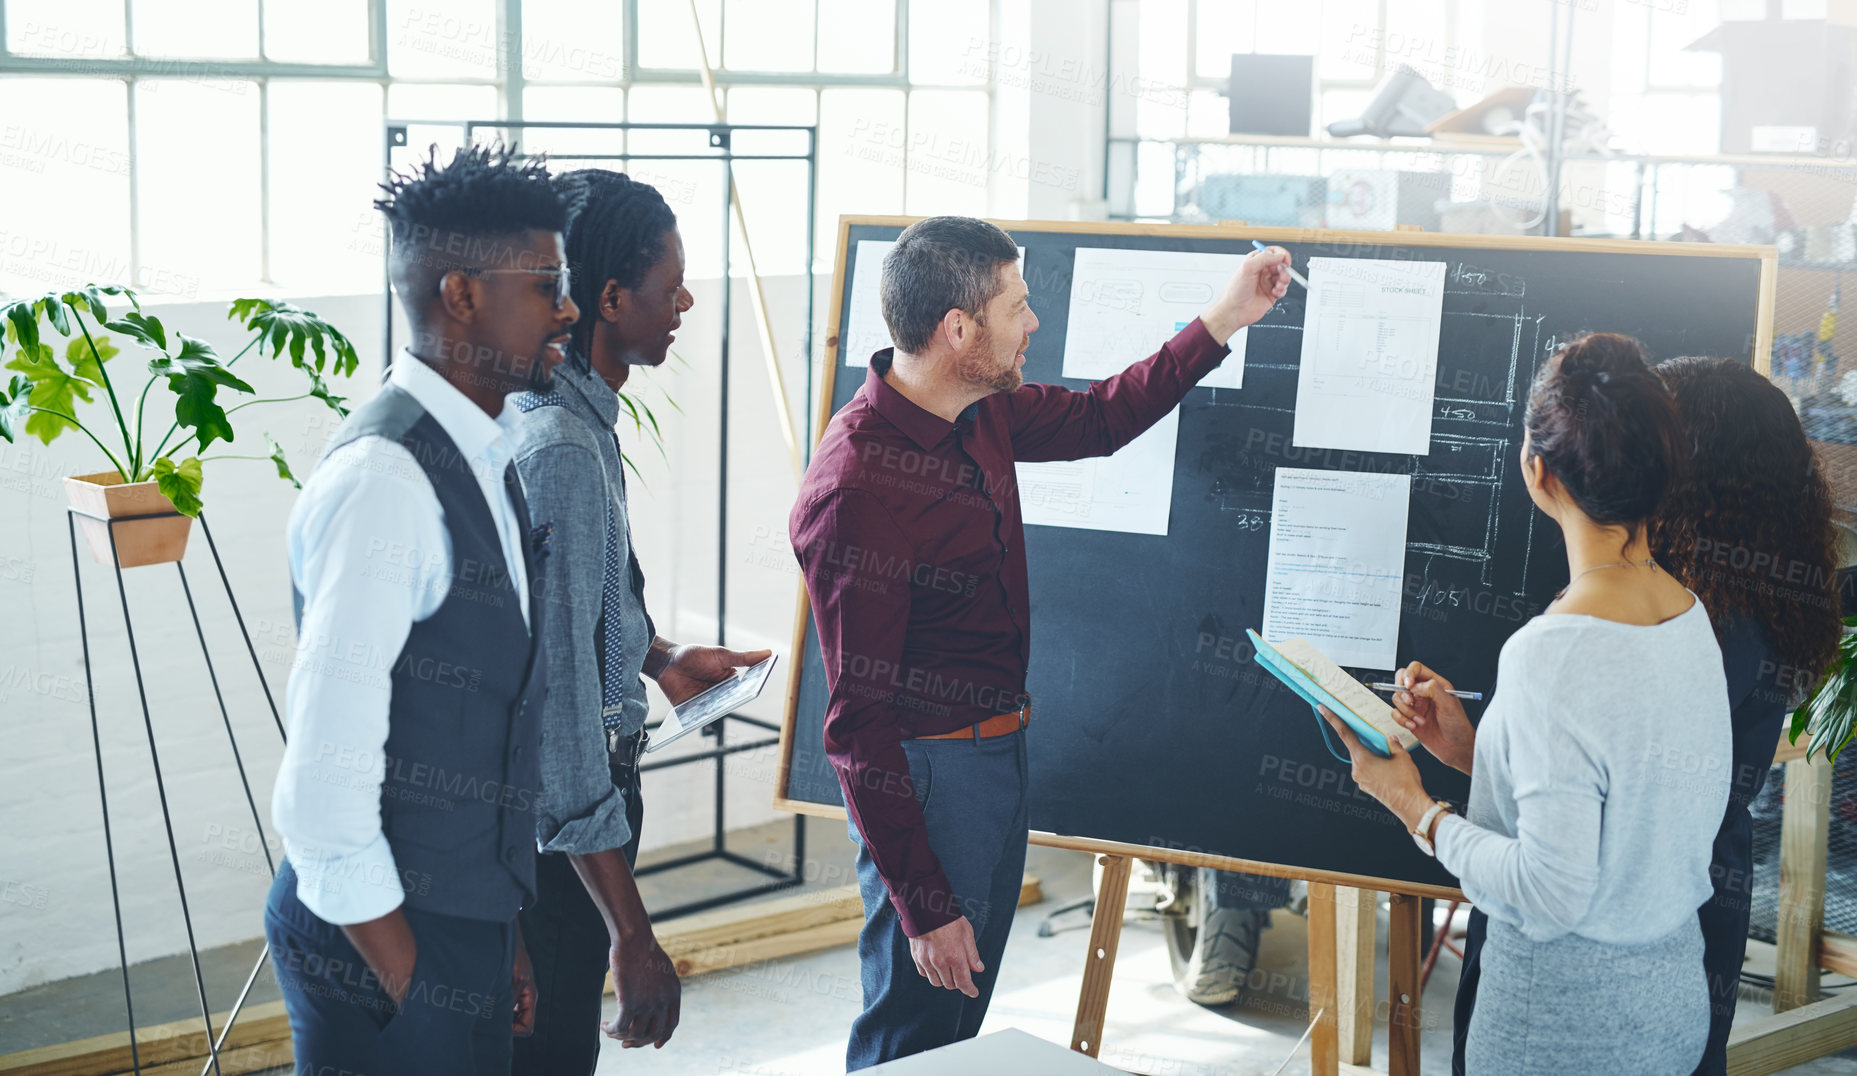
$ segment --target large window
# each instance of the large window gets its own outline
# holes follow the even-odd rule
[[[289,294],[364,292],[380,287],[380,221],[370,206],[383,165],[383,121],[535,120],[601,122],[709,122],[715,118],[698,74],[705,56],[716,75],[731,123],[820,124],[816,258],[829,261],[839,213],[987,212],[990,171],[967,147],[989,145],[994,108],[985,62],[999,0],[698,0],[702,40],[681,0],[0,0],[0,205],[34,207],[0,220],[0,290],[14,293],[95,280],[125,281],[154,296],[201,297],[268,290]],[[736,170],[761,271],[791,274],[803,270],[805,173],[801,165],[744,163]],[[685,222],[694,274],[714,275],[723,196],[714,164],[639,161],[631,171],[658,185]],[[536,129],[523,138],[528,147],[560,153],[611,152],[614,141]],[[443,126],[413,126],[412,142],[456,140]]]

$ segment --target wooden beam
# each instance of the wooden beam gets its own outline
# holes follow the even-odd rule
[[[1096,1058],[1099,1054],[1108,998],[1126,903],[1132,860],[1125,857],[1105,856],[1100,859],[1103,870],[1098,889],[1081,989],[1073,1027],[1071,1049]]]
[[[1351,887],[1336,887],[1337,940],[1336,944],[1338,1049],[1341,1063],[1366,1065],[1371,1062],[1373,1035],[1377,892]]]
[[[1819,950],[1819,964],[1821,968],[1846,976],[1857,978],[1857,937],[1824,931],[1821,935]]]
[[[845,886],[708,912],[674,921],[658,930],[659,941],[683,978],[856,942],[863,920],[862,902],[856,886]],[[0,1076],[107,1076],[130,1071],[134,1063],[126,1031],[0,1056]],[[223,1076],[257,1072],[291,1065],[290,1029],[282,1001],[245,1006],[220,1055]],[[183,1020],[140,1028],[136,1036],[142,1072],[151,1076],[198,1076],[209,1055],[198,1020]],[[1023,877],[1019,905],[1039,903],[1044,897],[1040,879],[1028,874]],[[214,1028],[223,1028],[228,1014],[214,1015]],[[609,976],[604,991],[613,992]]]
[[[1311,882],[1308,887],[1308,1004],[1314,1024],[1310,1037],[1310,1071],[1313,1076],[1337,1076],[1339,1069],[1339,1024],[1336,1000],[1338,991],[1336,950],[1337,934],[1336,886],[1323,882]]]
[[[724,908],[671,921],[656,931],[660,945],[671,958],[681,978],[761,960],[807,952],[853,940],[863,919],[863,905],[856,885],[847,886]]]
[[[1774,761],[1776,765],[1804,759],[1809,745],[1809,736],[1802,735],[1800,742],[1796,744],[1789,742],[1787,734],[1783,733],[1777,746]]]
[[[858,886],[851,885],[714,910],[678,919],[657,929],[658,940],[683,978],[855,942],[865,916]],[[1040,879],[1028,874],[1023,877],[1019,906],[1036,903],[1044,899]],[[605,990],[613,992],[609,976]]]
[[[1727,1071],[1730,1076],[1764,1076],[1857,1045],[1857,997],[1836,997],[1794,1008],[1784,1013],[1737,1025],[1731,1030],[1727,1045]]]
[[[1777,924],[1774,1011],[1778,1013],[1817,1002],[1820,992],[1819,954],[1827,858],[1832,767],[1822,759],[1815,762],[1803,760],[1786,763],[1783,808]]]
[[[0,1056],[0,1074],[7,1076],[100,1076],[131,1071],[134,1063],[127,1030]],[[228,1076],[289,1064],[289,1024],[281,1001],[245,1006],[221,1050],[222,1070]],[[209,1055],[206,1037],[198,1018],[140,1027],[135,1036],[142,1072],[167,1072],[170,1064],[192,1067],[189,1076],[196,1076]],[[284,1059],[236,1069],[226,1062],[234,1055],[263,1054],[282,1041]],[[220,1012],[212,1017],[215,1030],[223,1030],[229,1014]]]
[[[1422,1028],[1421,965],[1422,898],[1393,893],[1389,899],[1391,910],[1389,929],[1389,1035],[1388,1076],[1420,1076],[1420,1035]]]

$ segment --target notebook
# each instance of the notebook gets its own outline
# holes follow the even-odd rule
[[[1313,706],[1325,705],[1350,726],[1366,747],[1382,756],[1389,756],[1388,738],[1396,739],[1408,752],[1418,744],[1417,738],[1395,720],[1393,708],[1302,638],[1295,638],[1273,645],[1248,628],[1246,633],[1255,648],[1257,661]],[[1327,733],[1327,722],[1316,714],[1316,719]]]

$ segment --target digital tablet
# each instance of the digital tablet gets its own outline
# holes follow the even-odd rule
[[[737,670],[735,677],[720,682],[676,706],[650,736],[645,752],[654,752],[755,700],[764,688],[779,655],[773,655],[759,664]]]

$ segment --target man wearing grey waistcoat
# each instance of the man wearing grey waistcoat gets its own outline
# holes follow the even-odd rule
[[[413,331],[379,393],[346,419],[291,512],[288,535],[291,577],[300,605],[298,648],[287,691],[289,738],[274,787],[273,817],[287,852],[266,902],[265,934],[292,1035],[295,1072],[357,1076],[499,1076],[509,1071],[512,1036],[530,1032],[537,999],[517,926],[518,908],[536,895],[533,801],[538,783],[538,715],[547,688],[530,582],[545,578],[548,520],[526,506],[510,456],[514,416],[504,397],[527,388],[545,392],[577,313],[568,295],[562,231],[567,214],[545,168],[507,148],[470,148],[392,176],[378,205],[391,222],[391,284]]]
[[[674,704],[768,655],[701,646],[677,646],[658,637],[644,604],[644,578],[630,538],[623,459],[615,431],[621,405],[618,392],[633,365],[660,365],[692,296],[683,286],[684,257],[673,214],[656,189],[615,172],[593,168],[557,177],[571,216],[565,244],[575,300],[582,312],[551,392],[525,394],[512,401],[522,413],[514,456],[525,492],[537,517],[553,521],[551,571],[538,595],[551,688],[542,715],[542,786],[537,818],[538,861],[537,898],[520,916],[540,995],[534,1034],[516,1046],[513,1074],[591,1073],[598,1059],[603,978],[610,967],[619,1011],[602,1029],[627,1047],[665,1044],[679,1021],[680,986],[672,965],[655,940],[632,873],[643,815],[637,767],[649,703],[640,674],[652,677]]]

